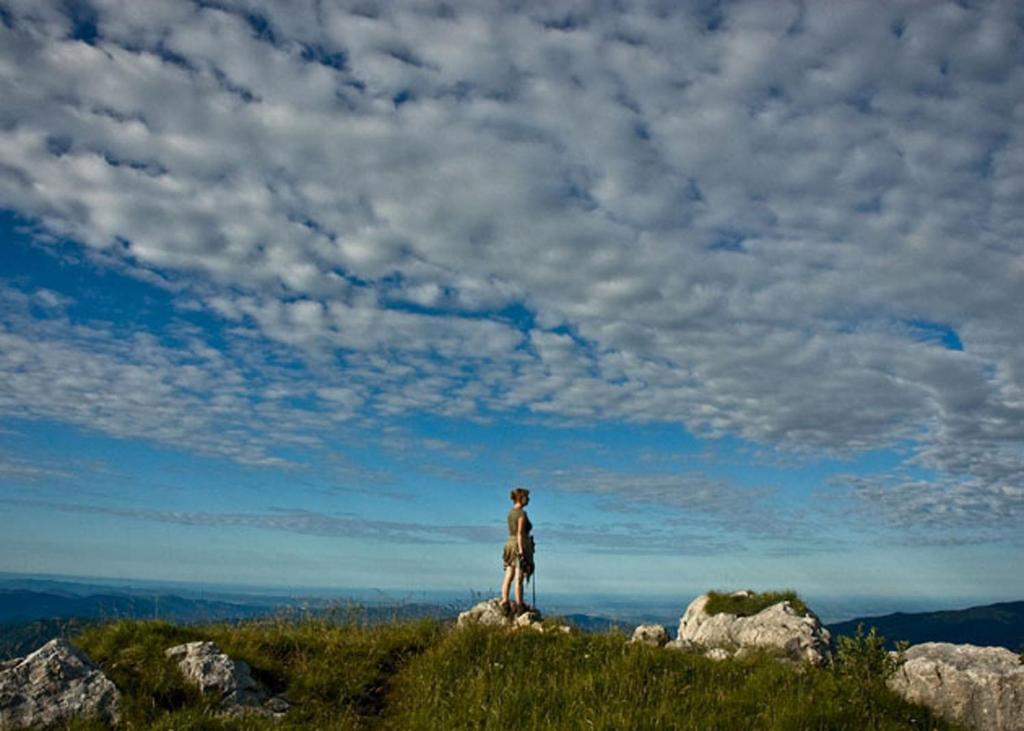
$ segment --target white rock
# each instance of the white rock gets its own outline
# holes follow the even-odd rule
[[[906,652],[906,661],[889,682],[889,687],[910,702],[923,705],[949,720],[961,723],[979,731],[1021,731],[1024,727],[1024,667],[1015,653],[1000,647],[980,647],[968,644],[924,643],[909,648]]]
[[[726,660],[732,657],[732,654],[727,650],[723,648],[711,648],[704,653],[704,657],[716,661],[721,661]]]
[[[178,661],[178,667],[189,681],[198,687],[203,694],[211,693],[219,695],[227,705],[259,705],[265,699],[265,695],[252,677],[250,667],[244,661],[235,661],[221,651],[215,643],[207,641],[197,641],[169,648],[165,651],[165,655]]]
[[[648,645],[654,647],[664,647],[669,641],[668,631],[661,625],[648,624],[648,625],[638,625],[633,632],[630,641],[632,643],[638,643]]]
[[[230,714],[251,711],[265,715],[281,716],[288,710],[288,702],[279,697],[270,698],[267,692],[251,675],[250,667],[244,661],[234,660],[222,652],[214,642],[198,641],[169,648],[164,652],[166,656],[179,661],[178,666],[187,680],[198,687],[203,694],[212,693],[220,698],[222,708]]]
[[[535,610],[532,610],[516,616],[512,623],[513,628],[520,629],[532,629],[543,632],[542,619],[540,613]]]
[[[473,607],[459,614],[457,621],[457,627],[463,627],[473,624],[489,626],[512,627],[521,628],[540,624],[542,617],[541,613],[535,609],[510,617],[503,609],[500,598],[493,598],[479,603]]]
[[[755,615],[747,617],[725,614],[709,615],[705,609],[710,597],[705,593],[690,603],[680,621],[678,639],[668,645],[671,649],[718,648],[734,653],[739,650],[747,651],[758,648],[782,650],[789,659],[825,666],[830,660],[830,634],[813,613],[801,615],[786,601],[771,605]],[[748,595],[752,592],[738,592],[737,594]]]
[[[515,630],[528,629],[540,632],[547,631],[542,623],[543,617],[538,610],[532,609],[522,614],[511,616],[506,615],[502,607],[500,598],[494,598],[479,603],[473,607],[459,614],[456,626],[462,628],[472,625],[478,625],[504,627]],[[558,631],[564,633],[568,633],[572,630],[566,625],[559,624],[548,627],[549,631]]]
[[[473,624],[507,627],[511,625],[512,620],[505,612],[502,607],[500,598],[494,598],[479,603],[464,612],[460,613],[457,620],[457,627],[463,627]]]
[[[42,727],[66,724],[74,718],[93,717],[114,726],[119,720],[120,693],[114,685],[83,653],[63,639],[59,638],[48,642],[32,653],[18,660],[5,662],[0,674],[0,728]]]

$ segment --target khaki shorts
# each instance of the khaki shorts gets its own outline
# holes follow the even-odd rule
[[[516,539],[512,538],[504,545],[502,554],[503,568],[519,568],[519,560],[518,543]],[[527,558],[531,557],[527,553]]]
[[[504,543],[502,554],[503,568],[513,568],[518,566],[518,547],[516,539],[508,540],[505,545]]]

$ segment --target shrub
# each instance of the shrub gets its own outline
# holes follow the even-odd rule
[[[905,660],[905,652],[910,643],[898,642],[896,653],[891,653],[885,649],[886,638],[878,634],[875,626],[865,635],[864,624],[858,624],[855,635],[838,637],[836,643],[835,669],[840,675],[861,683],[883,683],[893,677]]]
[[[722,614],[729,614],[741,617],[752,616],[773,605],[787,600],[799,615],[807,615],[810,610],[794,590],[784,590],[771,592],[755,593],[748,596],[740,595],[736,596],[728,593],[713,591],[708,593],[709,599],[704,611],[709,615]]]

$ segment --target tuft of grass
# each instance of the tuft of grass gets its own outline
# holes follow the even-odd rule
[[[811,611],[794,590],[783,590],[770,592],[756,593],[749,596],[734,596],[728,593],[714,591],[708,592],[709,600],[705,607],[705,611],[710,615],[721,614],[730,614],[740,617],[752,616],[773,605],[787,600],[799,615],[806,615]]]
[[[72,639],[106,674],[122,693],[121,711],[123,718],[145,727],[167,712],[189,705],[199,707],[205,703],[198,690],[186,684],[175,663],[163,655],[165,649],[178,644],[204,638],[190,627],[184,627],[161,621],[148,621],[120,620],[108,624],[91,626]]]

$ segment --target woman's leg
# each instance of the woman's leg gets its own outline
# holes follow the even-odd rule
[[[505,605],[509,603],[509,593],[514,574],[518,571],[514,567],[506,565],[502,587],[502,601]]]
[[[515,576],[515,596],[517,604],[521,607],[524,605],[523,598],[523,589],[524,577],[521,569],[517,566],[514,570]]]

